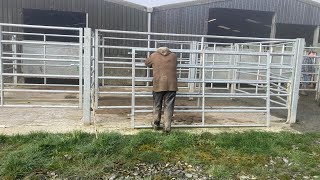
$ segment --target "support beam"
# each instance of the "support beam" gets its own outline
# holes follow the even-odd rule
[[[276,36],[276,13],[275,13],[272,18],[271,30],[270,34],[270,38],[275,38]]]
[[[86,125],[90,125],[91,123],[91,28],[84,28],[84,94],[83,113],[83,124]]]
[[[151,24],[152,20],[151,22],[152,16],[153,8],[147,8],[148,18],[148,23],[147,21],[148,27],[148,33],[151,33]],[[150,44],[151,36],[152,35],[148,34],[148,48],[150,48]],[[148,52],[148,56],[150,53],[151,52]]]
[[[313,47],[317,47],[319,43],[319,32],[320,26],[317,26],[314,31],[313,42]]]
[[[17,48],[17,44],[12,44],[12,48],[13,56],[11,57],[17,57],[17,52],[18,52]],[[17,68],[18,68],[17,64],[18,62],[17,60],[13,60],[14,65],[13,66],[13,73],[16,74],[18,73]],[[16,76],[14,76],[13,79],[14,84],[16,85],[18,82],[18,77]],[[17,40],[16,35],[13,35],[11,40],[14,41],[16,41]]]
[[[300,38],[296,40],[295,51],[296,55],[295,56],[295,62],[294,73],[292,82],[291,86],[291,99],[289,107],[290,108],[289,110],[288,121],[286,122],[292,123],[296,123],[297,110],[299,97],[300,83],[301,71],[302,67],[303,55],[305,44],[305,39],[302,39]]]
[[[1,97],[0,103],[1,103],[0,105],[3,106],[4,104],[4,93],[3,88],[4,90],[3,74],[3,62],[2,55],[3,57],[2,51],[3,47],[2,46],[2,40],[3,36],[2,31],[2,27],[0,24],[0,99]]]
[[[152,17],[153,8],[149,7],[148,9],[147,7],[148,18],[148,23],[147,21],[148,28],[147,26],[148,30],[148,33],[151,33],[151,29]],[[148,40],[147,44],[148,42],[147,46],[149,50],[150,49],[151,45],[151,36],[152,35],[148,34]],[[147,68],[147,77],[151,76],[150,75],[150,68]],[[150,51],[147,52],[147,56],[149,59],[150,53],[151,55]],[[147,82],[147,86],[151,85],[149,84],[151,83]]]

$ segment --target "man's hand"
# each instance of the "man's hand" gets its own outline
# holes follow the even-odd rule
[[[151,60],[148,58],[147,58],[144,63],[145,63],[146,66],[150,68],[152,68],[152,64],[153,64]]]

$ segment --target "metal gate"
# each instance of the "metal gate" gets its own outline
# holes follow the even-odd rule
[[[82,108],[82,97],[83,93],[82,89],[83,81],[82,83],[83,41],[83,28],[78,28],[58,27],[29,25],[7,24],[1,23],[0,26],[0,86],[1,102],[0,106],[5,107],[63,107]]]
[[[152,99],[150,85],[152,79],[150,70],[144,66],[143,62],[151,52],[155,51],[158,46],[159,42],[173,50],[179,57],[178,74],[179,72],[178,84],[180,90],[177,95],[176,114],[189,113],[199,114],[201,120],[190,124],[177,124],[173,127],[209,127],[232,126],[270,126],[270,109],[281,109],[288,110],[288,121],[295,122],[297,105],[300,74],[304,40],[300,39],[293,40],[283,39],[250,38],[194,35],[169,34],[106,30],[95,30],[95,92],[94,107],[95,111],[102,109],[115,111],[119,109],[126,109],[131,118],[131,127],[136,128],[151,127],[146,119],[146,114],[152,112]],[[218,113],[229,114],[237,113],[241,114],[256,113],[265,119],[257,122],[219,123],[211,119]],[[255,99],[260,103],[249,106],[235,103],[234,99],[241,101],[249,99]],[[218,105],[210,102],[223,99],[232,102],[222,105]],[[227,39],[237,41],[237,43],[219,43],[219,39]],[[291,46],[291,48],[283,48],[283,46]],[[187,101],[194,98],[195,101]],[[153,39],[148,39],[149,35]],[[217,87],[214,85],[222,85]]]
[[[319,104],[320,106],[320,89],[319,85],[320,81],[319,79],[320,71],[320,58],[319,53],[320,47],[305,47],[304,54],[304,58],[308,57],[308,52],[311,50],[317,52],[317,55],[314,57],[312,57],[312,61],[314,61],[310,64],[302,64],[302,66],[311,66],[313,70],[314,71],[308,72],[301,72],[301,86],[300,91],[305,91],[316,92],[315,99]],[[309,79],[307,80],[303,77],[306,75],[311,77],[306,79]],[[308,85],[304,87],[303,85],[304,83]]]
[[[93,34],[90,29],[26,25],[2,24],[0,26],[0,85],[1,107],[72,107],[81,108],[84,101],[84,123],[89,124],[91,119],[90,108],[93,108],[96,113],[101,110],[114,112],[119,110],[131,116],[131,127],[136,128],[150,127],[149,122],[152,106],[151,90],[152,84],[152,70],[144,66],[143,62],[158,46],[168,46],[178,57],[178,90],[175,120],[187,113],[186,119],[193,116],[191,123],[182,122],[172,125],[178,127],[264,126],[270,126],[271,120],[271,110],[276,109],[288,111],[288,122],[295,123],[299,92],[304,43],[304,39],[278,39],[214,36],[139,32],[110,30],[96,30]],[[239,113],[238,117],[247,117],[238,121],[220,120],[219,118]],[[244,119],[257,119],[257,121],[248,121]]]

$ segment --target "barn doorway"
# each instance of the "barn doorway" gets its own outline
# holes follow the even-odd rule
[[[247,37],[251,37],[268,38],[270,37],[272,20],[274,12],[268,12],[245,10],[236,9],[220,8],[212,8],[209,10],[208,27],[208,35],[230,36]],[[222,39],[219,41],[226,42],[231,41],[226,39]]]

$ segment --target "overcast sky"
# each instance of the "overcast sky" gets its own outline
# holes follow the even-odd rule
[[[137,4],[138,4],[149,7],[161,6],[162,5],[176,3],[189,1],[193,1],[191,0],[126,0]],[[314,0],[312,1],[316,1],[320,3],[320,0]]]

